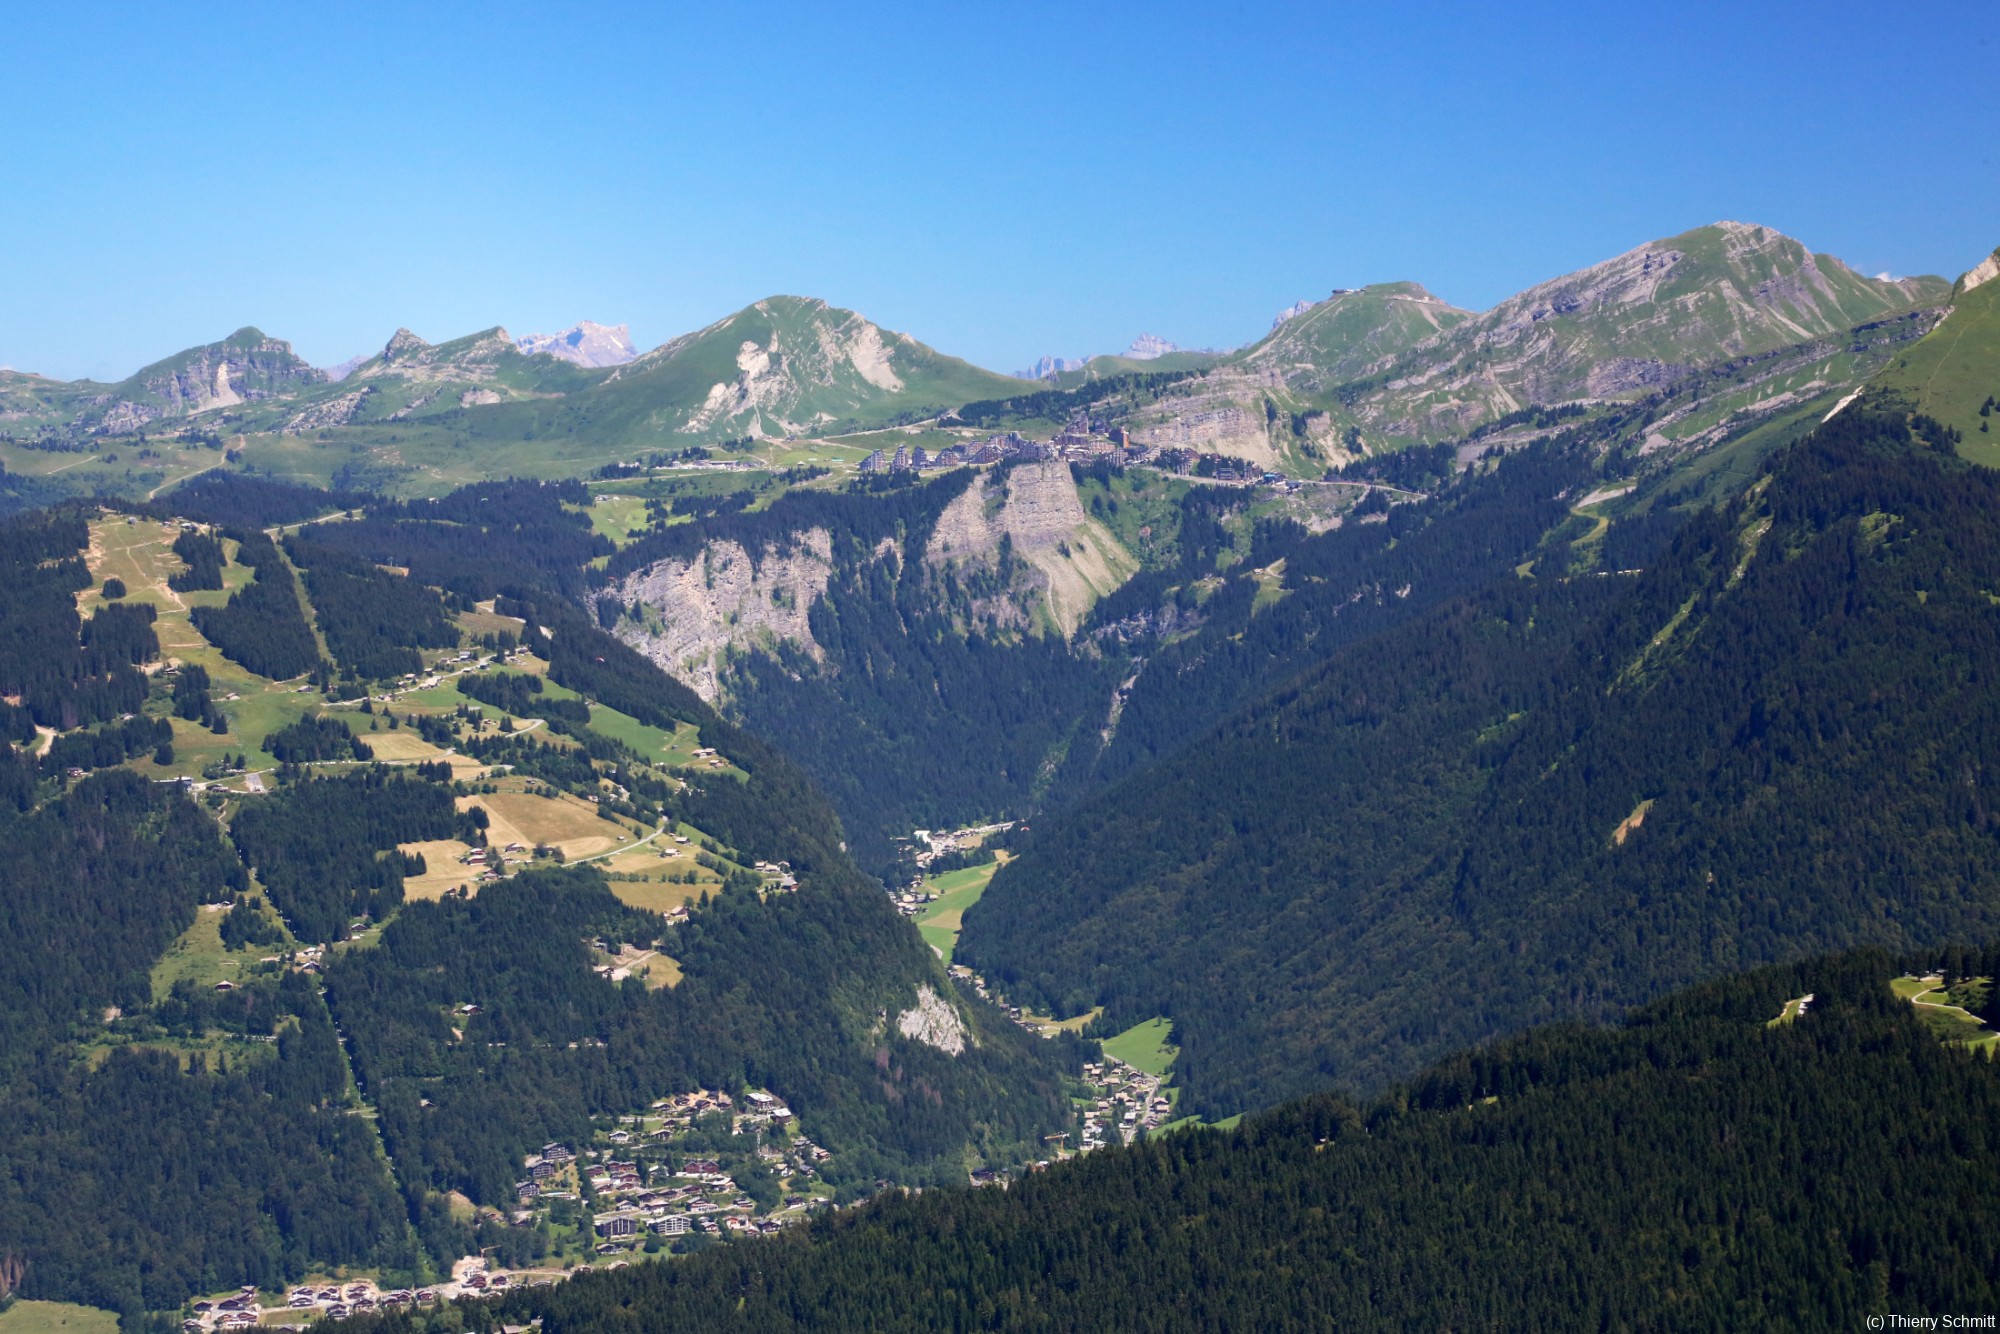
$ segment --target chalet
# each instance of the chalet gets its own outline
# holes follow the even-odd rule
[[[690,1218],[685,1214],[668,1214],[649,1222],[649,1228],[658,1235],[667,1236],[677,1236],[685,1234],[689,1230]]]
[[[519,1202],[526,1203],[539,1197],[541,1193],[541,1186],[538,1181],[531,1179],[516,1183],[516,1192]]]

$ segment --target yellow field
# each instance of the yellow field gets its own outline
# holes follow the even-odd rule
[[[469,845],[454,839],[412,842],[399,845],[399,851],[421,855],[426,863],[426,874],[418,877],[404,877],[405,900],[433,900],[441,898],[446,892],[466,885],[474,895],[478,889],[477,873],[473,868],[460,864],[458,859],[471,850]]]
[[[472,612],[461,613],[454,617],[455,622],[463,633],[474,638],[482,635],[506,633],[518,638],[525,626],[525,622],[519,618],[495,614],[490,609],[492,603],[481,604],[486,609]]]
[[[664,915],[685,903],[696,902],[706,893],[713,888],[712,884],[672,884],[653,881],[643,882],[613,881],[608,886],[620,901],[631,907]]]
[[[567,794],[551,798],[506,791],[456,799],[461,811],[476,805],[486,810],[489,818],[487,833],[489,844],[519,843],[531,849],[540,844],[560,849],[567,860],[593,856],[637,840],[623,824],[615,826],[599,817],[596,806]]]
[[[448,762],[454,779],[463,780],[482,777],[487,773],[487,766],[470,757],[455,753],[448,755],[440,748],[426,741],[412,728],[371,732],[365,730],[360,715],[346,714],[345,721],[355,728],[357,737],[370,747],[377,760],[389,763]]]

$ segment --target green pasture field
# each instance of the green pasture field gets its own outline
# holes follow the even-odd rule
[[[1142,1022],[1102,1042],[1104,1053],[1151,1075],[1164,1077],[1179,1051],[1170,1043],[1171,1021],[1163,1017]]]

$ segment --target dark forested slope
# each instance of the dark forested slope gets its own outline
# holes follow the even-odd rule
[[[1989,677],[2000,656],[2000,477],[1957,462],[1936,432],[1889,403],[1853,407],[1782,456],[1736,504],[1694,519],[1640,577],[1510,578],[1408,625],[1349,647],[1166,763],[1063,815],[1047,819],[968,916],[958,953],[1024,1002],[1108,1007],[1107,1023],[1171,1014],[1194,1107],[1219,1115],[1334,1081],[1368,1088],[1464,1043],[1566,1014],[1605,1015],[1693,978],[1858,941],[1919,944],[2000,927],[2000,851],[1988,754],[2000,743],[2000,696]]]
[[[1100,1152],[997,1189],[937,1191],[882,1200],[776,1239],[581,1279],[466,1313],[480,1329],[540,1316],[545,1334],[608,1330],[1133,1330],[1387,1328],[1860,1328],[1869,1314],[1990,1310],[2000,1298],[2000,1076],[1991,1062],[1939,1043],[1886,985],[1901,962],[1869,952],[1741,976],[1668,998],[1612,1031],[1551,1027],[1445,1062],[1371,1106],[1318,1094],[1227,1132],[1193,1132]],[[1788,998],[1811,992],[1815,1003],[1796,1023],[1770,1025]],[[364,1327],[400,1331],[414,1322],[395,1316]]]

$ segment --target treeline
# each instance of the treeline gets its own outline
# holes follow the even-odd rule
[[[852,559],[873,550],[885,536],[903,541],[906,550],[918,550],[944,508],[970,485],[975,473],[961,469],[922,483],[875,494],[810,490],[789,491],[764,510],[721,514],[654,532],[617,551],[606,565],[606,577],[614,582],[633,572],[668,559],[695,560],[710,543],[728,541],[741,545],[754,563],[761,562],[768,547],[787,547],[808,531],[822,528],[829,534],[837,559]]]
[[[374,563],[406,568],[415,582],[438,587],[466,601],[484,600],[497,594],[549,589],[571,598],[584,592],[589,563],[614,551],[611,542],[592,530],[587,508],[592,496],[580,481],[477,483],[438,500],[377,503],[359,522],[324,525],[314,540],[339,547]]]
[[[256,570],[253,582],[235,592],[224,606],[196,606],[189,615],[196,629],[227,657],[254,673],[280,682],[311,672],[321,664],[318,646],[302,606],[297,578],[277,547],[262,531],[243,530],[239,535],[238,561]]]
[[[1402,627],[1347,646],[1164,762],[1070,811],[1042,819],[967,919],[957,952],[1022,1001],[1073,1012],[1103,1003],[1107,1023],[1173,1015],[1188,1105],[1217,1116],[1330,1082],[1371,1089],[1445,1050],[1562,1016],[1606,1017],[1694,978],[1872,939],[1907,948],[2000,929],[2000,854],[1991,774],[1969,758],[2000,744],[2000,698],[1986,680],[2000,637],[1985,590],[2000,584],[2000,478],[1940,454],[1897,412],[1862,403],[1773,461],[1766,481],[1722,511],[1695,514],[1639,576],[1561,577],[1565,549],[1545,554],[1551,577],[1506,577]]]
[[[1006,1188],[897,1193],[768,1239],[586,1277],[459,1311],[349,1321],[358,1334],[520,1325],[537,1318],[546,1334],[596,1330],[1037,1330],[1154,1331],[1273,1328],[1859,1328],[1894,1312],[1988,1311],[2000,1298],[2000,1084],[1993,1063],[1938,1044],[1885,984],[1907,962],[1867,953],[1735,977],[1661,1002],[1614,1031],[1558,1026],[1451,1059],[1370,1105],[1317,1094],[1222,1132],[1176,1133],[1027,1175]],[[1815,1003],[1797,1023],[1767,1026],[1787,998],[1812,992]]]
[[[292,524],[338,511],[355,510],[379,498],[355,491],[321,489],[220,470],[199,474],[157,498],[129,506],[131,512],[162,520],[188,519],[230,530],[261,530],[280,525]]]
[[[51,776],[61,774],[72,768],[88,770],[114,767],[135,756],[151,753],[172,743],[172,726],[164,719],[139,716],[101,728],[64,734],[51,740],[40,761],[43,773]]]
[[[983,400],[963,405],[954,415],[968,426],[988,428],[1019,421],[1065,421],[1096,404],[1115,399],[1134,405],[1157,400],[1164,389],[1202,374],[1194,370],[1129,372],[1088,382],[1071,389],[1046,389],[995,400]]]
[[[157,657],[160,649],[153,630],[154,610],[149,604],[106,605],[87,620],[79,617],[74,596],[93,582],[80,553],[88,541],[88,526],[80,511],[30,512],[0,522],[0,667],[0,719],[5,735],[20,742],[30,738],[36,725],[62,731],[138,712],[147,697],[146,681],[136,667]]]
[[[384,920],[403,902],[403,860],[392,853],[399,843],[454,838],[483,843],[483,832],[471,814],[457,813],[448,787],[407,779],[383,767],[373,766],[335,777],[306,777],[271,796],[246,802],[232,821],[231,833],[245,863],[253,867],[295,935],[308,944],[345,939],[352,919]]]
[[[540,717],[568,722],[580,727],[590,723],[589,704],[577,699],[559,699],[545,693],[541,677],[526,673],[491,672],[466,675],[457,680],[460,693],[519,717]]]
[[[169,585],[174,591],[220,590],[223,586],[223,570],[227,563],[225,550],[217,538],[192,530],[183,530],[175,540],[172,549],[188,568],[169,577]]]
[[[423,667],[420,649],[456,647],[460,633],[448,617],[436,591],[415,580],[395,575],[368,561],[301,535],[286,539],[285,550],[305,572],[305,583],[329,650],[345,675],[356,680],[381,680],[417,672]]]
[[[344,722],[330,716],[318,715],[301,718],[268,734],[262,748],[282,764],[300,764],[351,759],[365,761],[373,759],[373,750],[356,737]]]

